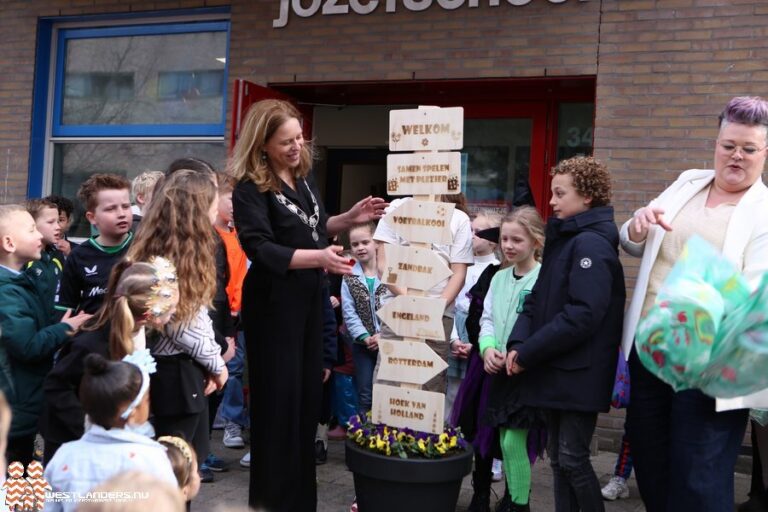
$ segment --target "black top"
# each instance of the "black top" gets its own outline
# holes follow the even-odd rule
[[[273,192],[260,192],[253,181],[242,181],[237,184],[233,192],[233,204],[235,224],[242,248],[252,263],[251,270],[284,276],[289,272],[288,268],[295,249],[322,249],[328,246],[326,228],[327,216],[311,173],[306,179],[306,183],[314,196],[319,208],[319,220],[316,227],[318,241],[313,240],[312,229],[286,207],[280,203]],[[299,207],[309,218],[314,212],[314,205],[303,179],[297,179],[295,191],[283,182],[281,190],[285,197]]]
[[[113,266],[125,256],[133,239],[133,233],[129,232],[128,236],[124,242],[118,246],[112,247],[106,247],[101,245],[93,238],[73,248],[64,265],[61,281],[59,299],[56,306],[58,310],[67,309],[94,314],[100,307],[107,289],[109,277]]]

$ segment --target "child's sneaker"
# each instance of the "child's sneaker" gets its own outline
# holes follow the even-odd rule
[[[207,468],[214,472],[222,472],[227,471],[227,467],[225,462],[221,459],[212,453],[210,453],[205,460],[202,466]]]
[[[250,452],[248,452],[240,459],[239,464],[241,467],[246,468],[250,468],[251,456]]]
[[[493,459],[492,468],[492,481],[497,482],[501,481],[503,477],[503,472],[502,461],[498,459]]]
[[[232,422],[227,422],[224,428],[223,441],[224,446],[228,448],[238,449],[243,448],[245,444],[242,433],[242,427],[236,423]]]
[[[617,499],[624,498],[624,499],[629,498],[629,489],[625,479],[619,476],[613,476],[610,480],[601,490],[602,495],[606,500],[613,501]]]

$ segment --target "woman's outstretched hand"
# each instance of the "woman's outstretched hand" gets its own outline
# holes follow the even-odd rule
[[[667,231],[672,231],[672,227],[667,223],[663,216],[664,209],[652,206],[646,206],[636,211],[633,217],[629,232],[629,238],[634,242],[640,242],[646,239],[651,225],[658,225]]]
[[[384,215],[385,209],[390,205],[384,199],[377,197],[369,196],[355,203],[348,211],[347,215],[351,224],[355,224],[368,222],[380,219]]]

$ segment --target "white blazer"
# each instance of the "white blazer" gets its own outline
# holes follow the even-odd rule
[[[723,255],[737,267],[742,269],[742,273],[753,287],[757,286],[763,273],[768,271],[768,188],[763,184],[762,180],[758,180],[743,196],[734,210],[727,228],[723,246]],[[642,258],[632,299],[624,317],[622,348],[627,358],[634,343],[636,330],[644,303],[651,271],[657,257],[666,231],[658,226],[651,226],[646,240],[640,243],[632,242],[629,238],[629,226],[632,218],[622,225],[620,232],[620,242],[623,249],[630,255]],[[650,204],[664,209],[666,222],[672,222],[682,207],[714,179],[714,170],[691,169],[684,172]],[[732,404],[726,408],[739,408],[745,405],[738,405],[731,399]],[[768,406],[768,389],[765,393],[765,406]],[[726,402],[718,399],[718,409],[725,405],[719,402]]]

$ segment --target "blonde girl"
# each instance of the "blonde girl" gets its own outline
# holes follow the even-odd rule
[[[140,259],[150,254],[160,254],[167,258],[176,266],[178,273],[179,303],[173,318],[165,327],[152,347],[152,354],[157,361],[157,372],[152,375],[152,390],[153,424],[158,435],[182,434],[194,447],[199,460],[204,460],[209,452],[208,394],[224,386],[228,375],[208,312],[216,287],[215,248],[214,232],[211,226],[217,212],[218,195],[214,176],[190,170],[178,170],[165,178],[156,188],[128,254],[131,258]]]
[[[45,401],[40,428],[45,442],[44,461],[49,461],[62,443],[80,438],[84,431],[84,414],[79,397],[79,388],[84,372],[84,358],[91,353],[96,353],[108,359],[119,360],[126,355],[145,348],[145,326],[159,331],[169,321],[178,303],[178,290],[175,269],[167,259],[154,257],[145,262],[135,262],[128,257],[115,265],[110,276],[107,293],[100,309],[60,351],[58,360],[44,382],[43,387]]]
[[[196,497],[200,489],[200,477],[198,473],[198,463],[196,455],[185,440],[179,437],[173,436],[162,436],[157,439],[160,444],[166,447],[166,453],[169,459],[180,489],[186,501],[190,501]]]
[[[533,207],[521,207],[508,214],[502,221],[499,242],[506,267],[495,275],[484,303],[479,344],[485,371],[492,376],[488,398],[486,420],[490,427],[498,427],[507,487],[503,500],[504,510],[527,512],[531,478],[531,462],[528,455],[527,445],[529,430],[537,432],[543,425],[544,417],[542,412],[519,403],[518,376],[507,376],[505,371],[506,343],[527,296],[533,288],[541,266],[539,260],[544,243],[544,221]]]

